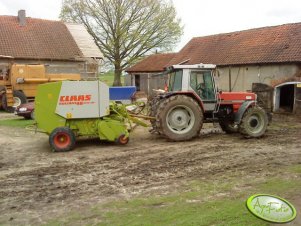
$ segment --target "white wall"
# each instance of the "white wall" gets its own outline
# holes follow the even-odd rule
[[[279,64],[277,65],[272,65],[246,66],[224,67],[218,67],[219,74],[219,78],[217,79],[219,84],[219,88],[225,91],[229,91],[230,87],[229,76],[229,71],[231,71],[231,87],[232,91],[244,91],[252,89],[252,83],[264,83],[272,86],[288,78],[292,77],[300,70],[297,64]]]

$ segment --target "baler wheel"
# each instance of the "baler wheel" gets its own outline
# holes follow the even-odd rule
[[[260,137],[265,133],[268,123],[268,118],[266,112],[261,108],[257,106],[248,109],[245,113],[243,117],[239,128],[239,132],[247,138],[255,138]]]
[[[119,136],[117,140],[117,144],[118,143],[122,145],[126,145],[129,141],[129,137],[127,137],[123,134]]]
[[[49,137],[49,141],[50,145],[54,151],[61,152],[65,151],[69,151],[73,149],[74,148],[76,139],[74,134],[72,130],[68,127],[58,127],[52,131]]]

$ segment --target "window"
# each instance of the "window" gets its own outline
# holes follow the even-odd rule
[[[181,91],[182,89],[182,70],[177,70],[179,71],[176,71],[172,73],[171,73],[169,82],[169,86],[168,91]]]
[[[190,76],[190,85],[193,90],[204,100],[215,100],[214,86],[212,78],[211,71],[191,71]]]
[[[140,75],[135,75],[135,85],[137,89],[137,91],[140,91],[141,90],[140,83]]]

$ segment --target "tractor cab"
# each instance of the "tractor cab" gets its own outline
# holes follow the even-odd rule
[[[217,102],[218,98],[218,94],[217,89],[214,78],[216,71],[216,66],[212,64],[199,64],[195,65],[175,65],[169,68],[170,72],[169,77],[169,81],[168,92],[193,92],[202,102],[206,111],[212,111],[216,109]]]

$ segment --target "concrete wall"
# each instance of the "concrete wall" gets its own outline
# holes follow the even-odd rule
[[[161,76],[155,75],[159,73],[136,73],[134,74],[127,74],[125,77],[125,85],[128,85],[135,86],[135,74],[140,75],[140,91],[142,91],[149,96],[150,95],[152,95],[153,89],[164,89],[165,82],[167,81],[167,75]]]
[[[126,74],[124,78],[124,82],[125,84],[123,85],[128,86],[133,86],[132,80],[132,76],[130,74]]]
[[[300,71],[301,65],[293,64],[276,64],[274,65],[261,65],[247,66],[225,67],[218,67],[219,76],[217,79],[218,85],[219,83],[219,88],[225,91],[241,91],[252,90],[252,83],[262,83],[273,86],[288,78],[292,77]],[[231,81],[231,89],[230,86],[230,79]]]

